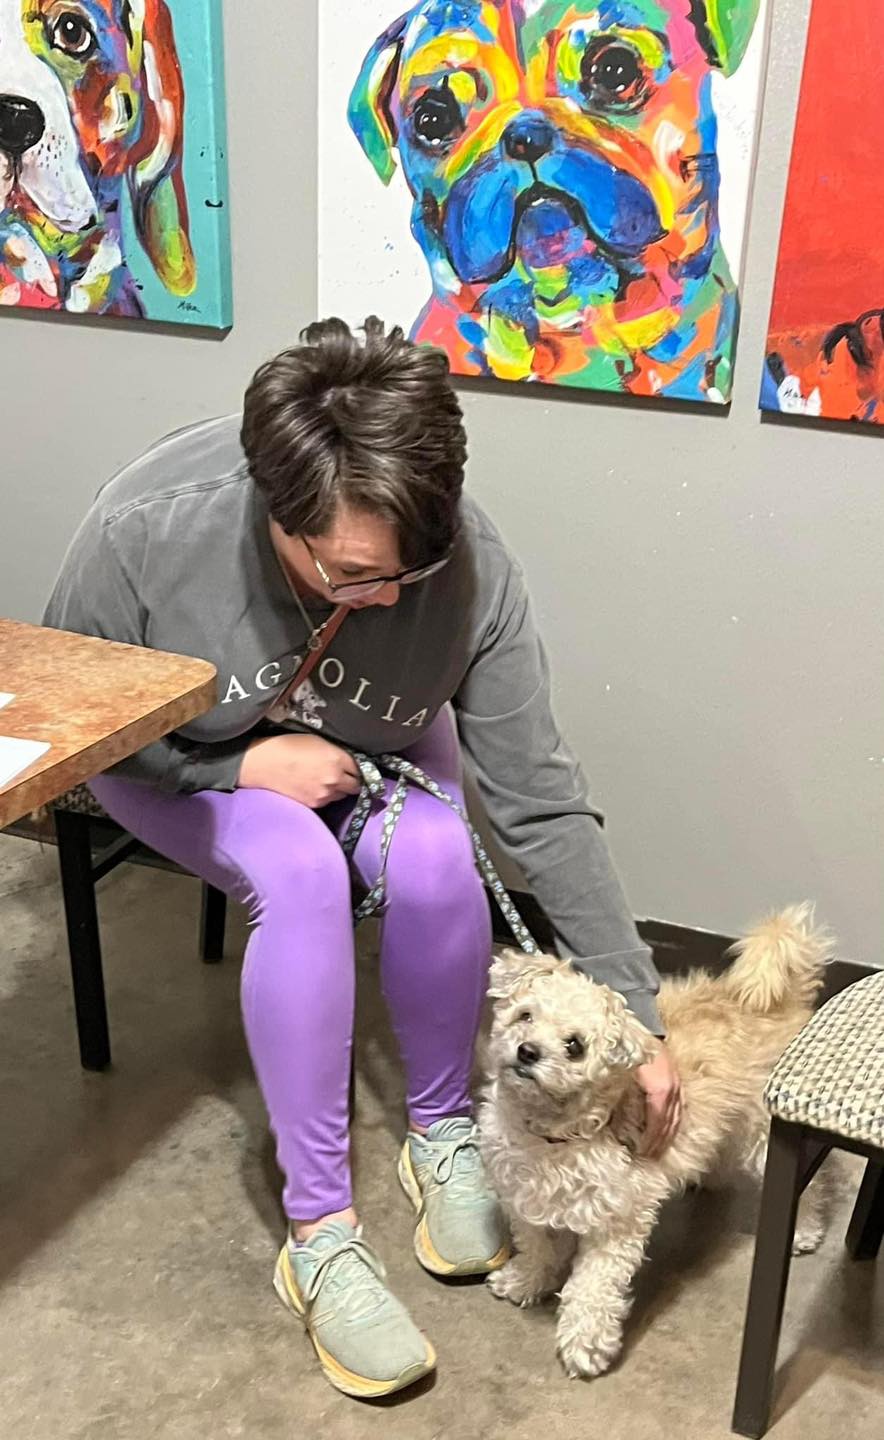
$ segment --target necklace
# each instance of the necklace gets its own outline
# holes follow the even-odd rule
[[[318,625],[314,624],[295,587],[286,575],[291,592],[309,633],[306,643],[308,652],[316,652],[322,648],[322,636],[336,614],[337,606],[326,619]]]
[[[282,559],[279,557],[280,566],[287,585],[305,625],[308,635],[306,642],[307,650],[314,653],[322,648],[322,638],[323,634],[341,607],[333,608],[331,614],[318,625],[314,624]]]

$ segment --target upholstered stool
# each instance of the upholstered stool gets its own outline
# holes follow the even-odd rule
[[[832,1148],[863,1155],[869,1161],[847,1234],[847,1250],[855,1261],[876,1258],[884,1232],[884,971],[851,984],[821,1008],[792,1042],[773,1071],[764,1095],[771,1117],[771,1130],[732,1427],[738,1433],[758,1439],[767,1429],[772,1396],[774,1373],[799,1198]]]

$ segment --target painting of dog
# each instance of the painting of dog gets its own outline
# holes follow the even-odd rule
[[[366,8],[388,20],[371,39],[344,95],[345,70],[338,57],[321,114],[345,106],[351,136],[385,186],[400,167],[410,199],[410,231],[429,269],[431,293],[416,316],[398,313],[398,272],[391,264],[387,300],[365,293],[362,305],[410,325],[412,337],[444,348],[455,373],[700,401],[728,401],[738,320],[737,285],[763,55],[760,32],[749,64],[746,51],[763,24],[761,0],[441,0],[421,0],[402,16],[377,3]],[[720,108],[740,137],[739,164],[730,170],[731,254],[723,241],[722,215],[726,200],[719,141]],[[341,49],[326,8],[327,46]],[[331,282],[321,304],[335,309],[335,286]],[[721,91],[726,76],[740,88]]]
[[[839,10],[815,0],[811,13],[771,313],[760,405],[770,411],[813,418],[884,425],[884,191],[880,179],[884,151],[880,123],[880,98],[884,81],[884,63],[879,56],[881,10],[853,3]]]
[[[224,326],[230,324],[220,0],[0,0],[0,306]]]

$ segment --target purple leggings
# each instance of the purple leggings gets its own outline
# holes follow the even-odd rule
[[[285,1177],[283,1200],[286,1216],[307,1222],[352,1204],[349,1162],[348,1090],[354,1009],[355,965],[348,867],[339,842],[350,804],[319,813],[273,792],[257,790],[176,794],[104,775],[91,786],[102,806],[129,832],[248,907],[253,928],[246,951],[241,992],[246,1036],[276,1141],[278,1161]],[[464,823],[438,799],[411,788],[390,851],[387,876],[388,907],[381,929],[381,980],[405,1067],[409,1113],[421,1125],[470,1111],[470,1071],[492,943],[488,908]],[[408,754],[463,804],[461,759],[451,715],[446,710]],[[369,885],[378,873],[382,807],[375,807],[354,856],[359,875]]]

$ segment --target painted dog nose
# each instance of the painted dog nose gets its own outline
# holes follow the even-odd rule
[[[544,117],[525,114],[512,121],[506,128],[503,135],[504,148],[511,158],[532,164],[549,152],[553,145],[556,133],[554,128]]]
[[[0,94],[0,149],[13,159],[18,159],[39,142],[45,130],[45,119],[42,111],[36,103],[21,96]]]
[[[541,1052],[537,1046],[528,1042],[523,1042],[518,1046],[517,1053],[517,1058],[519,1063],[525,1066],[531,1066],[537,1063],[541,1057]]]

